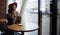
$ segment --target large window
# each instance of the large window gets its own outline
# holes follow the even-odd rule
[[[8,0],[7,3],[7,8],[6,12],[8,10],[8,6],[10,3],[17,2],[18,5],[16,11],[18,11],[20,14],[22,18],[22,21],[25,23],[33,23],[37,25],[38,25],[38,0]],[[30,35],[28,34],[33,35],[38,35],[38,31],[34,31],[34,32],[29,33],[31,32],[27,33],[26,34],[26,35]]]
[[[31,22],[39,24],[38,23],[38,0],[7,0],[7,7],[6,11],[8,14],[8,5],[15,2],[17,3],[17,7],[16,10],[19,14],[20,12],[20,14],[22,17],[22,19],[26,19],[22,21],[27,22]]]
[[[41,19],[42,23],[42,35],[49,35],[50,31],[49,32],[50,28],[50,0],[40,0],[40,12],[42,12],[42,21]]]

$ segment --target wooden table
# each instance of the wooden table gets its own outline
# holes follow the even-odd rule
[[[37,27],[39,26],[33,23],[28,22],[30,23],[22,23],[21,21],[22,25],[23,26],[19,26],[19,24],[15,23],[11,25],[8,25],[7,28],[12,31],[19,32],[23,33],[20,35],[24,35],[24,32],[29,32],[33,31],[38,30],[39,27]]]
[[[3,22],[7,20],[8,19],[5,19],[1,18],[0,21]]]

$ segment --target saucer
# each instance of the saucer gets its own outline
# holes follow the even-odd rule
[[[24,24],[19,24],[17,25],[22,26]]]

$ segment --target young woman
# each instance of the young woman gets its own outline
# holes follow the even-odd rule
[[[7,13],[6,17],[8,21],[7,25],[8,24],[13,24],[11,23],[21,22],[19,20],[22,18],[19,16],[17,16],[16,7],[17,9],[17,3],[15,2],[9,5],[8,14]]]
[[[18,17],[16,12],[17,4],[18,3],[14,2],[15,3],[9,4],[8,8],[9,6],[8,13],[6,16],[6,17],[8,21],[7,25],[10,25],[17,22],[20,22],[21,18],[20,16]],[[6,30],[4,35],[14,35],[14,32],[13,31],[9,31],[8,29]]]

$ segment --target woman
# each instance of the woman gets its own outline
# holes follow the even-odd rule
[[[7,25],[10,25],[14,23],[16,23],[16,20],[17,22],[19,21],[20,22],[21,17],[17,17],[16,13],[17,3],[15,2],[11,4],[9,4],[8,14],[6,15],[6,18],[7,18],[8,22]],[[13,31],[6,30],[4,35],[14,35],[14,32]],[[19,20],[17,21],[17,20]]]
[[[7,13],[6,17],[8,21],[7,25],[8,24],[12,24],[13,23],[20,22],[18,21],[22,18],[19,16],[17,16],[16,7],[17,9],[17,3],[15,2],[9,5],[8,14]]]
[[[17,17],[15,12],[17,11],[15,11],[17,7],[17,3],[15,3],[17,2],[13,3],[9,5],[8,14],[7,13],[6,17],[8,21],[7,25],[8,24],[11,24],[15,22],[16,18]]]

